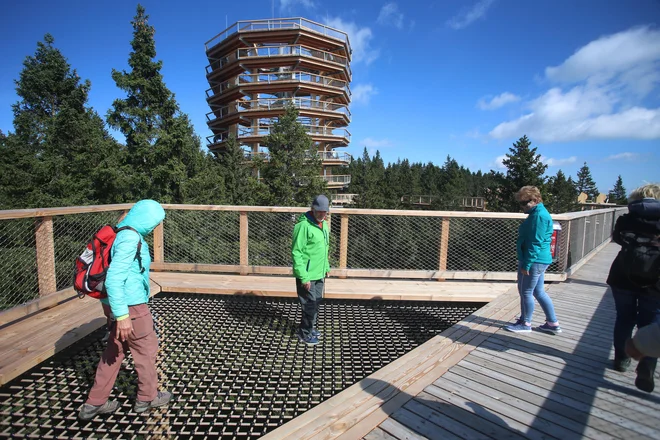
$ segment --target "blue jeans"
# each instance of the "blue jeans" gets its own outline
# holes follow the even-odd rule
[[[521,299],[521,318],[527,323],[531,323],[535,305],[534,298],[538,301],[545,314],[546,320],[551,323],[557,322],[552,301],[544,290],[544,274],[549,265],[545,264],[533,263],[529,270],[530,275],[523,275],[521,271],[522,269],[522,264],[518,263],[518,276],[517,281],[519,294]]]
[[[628,357],[625,353],[625,341],[632,336],[635,325],[639,328],[646,326],[655,322],[660,322],[660,298],[654,297],[615,287],[611,287],[615,303],[617,316],[615,321],[613,339],[616,359],[624,359]],[[640,360],[638,367],[648,368],[652,372],[655,370],[657,359],[646,357]]]

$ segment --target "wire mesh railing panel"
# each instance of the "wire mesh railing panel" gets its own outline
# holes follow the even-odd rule
[[[349,228],[347,264],[347,268],[406,270],[439,270],[439,260],[442,219],[438,217],[412,217],[381,215],[357,215],[349,217]]]
[[[238,265],[240,261],[240,231],[239,212],[227,211],[211,211],[171,210],[167,209],[163,225],[164,245],[164,258],[166,263],[186,263]]]
[[[569,221],[558,221],[559,225],[561,226],[561,230],[557,231],[557,237],[555,247],[555,258],[553,258],[554,262],[548,267],[547,273],[563,273],[568,266],[568,258],[566,248],[569,244],[569,239],[570,239],[568,230]]]
[[[593,216],[591,216],[586,219],[585,226],[584,252],[584,256],[588,255],[595,247],[595,242],[597,226],[597,219]]]
[[[291,251],[292,233],[295,225],[302,213],[282,213],[260,212],[251,212],[248,214],[249,234],[249,241],[248,260],[250,265],[269,266],[292,266]]]
[[[297,299],[258,298],[205,295],[159,294],[152,299],[152,309],[160,343],[156,364],[161,386],[175,395],[168,407],[153,409],[144,417],[132,412],[138,385],[133,360],[129,353],[110,396],[121,404],[115,413],[84,422],[77,420],[77,411],[87,397],[102,349],[104,329],[100,329],[0,388],[2,415],[0,419],[0,436],[15,438],[170,438],[209,438],[240,439],[259,438],[380,369],[476,311],[482,304],[453,302],[326,300],[321,306],[317,325],[323,335],[321,345],[309,347],[299,342],[294,333],[302,314]]]
[[[518,228],[523,220],[516,219],[466,218],[451,218],[450,224],[449,245],[447,269],[459,271],[504,271],[517,272],[517,265],[516,241],[518,234]]]
[[[117,225],[119,217],[123,214],[124,211],[88,213],[53,217],[53,223],[54,246],[57,287],[58,291],[73,286],[73,273],[76,259],[83,251],[96,232],[104,225],[108,224],[113,226]]]
[[[0,310],[5,310],[32,300],[39,296],[39,290],[36,255],[35,218],[0,221]]]
[[[569,268],[582,259],[583,255],[583,243],[585,218],[578,218],[570,221],[570,226],[569,249],[567,263],[567,268]]]
[[[329,260],[331,268],[339,267],[340,253],[341,224],[341,215],[331,215],[330,218],[330,239]]]

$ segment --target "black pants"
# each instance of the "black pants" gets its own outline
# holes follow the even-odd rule
[[[305,338],[309,337],[312,331],[316,326],[318,316],[319,306],[323,298],[324,284],[324,279],[316,280],[311,280],[311,287],[309,291],[305,288],[299,279],[296,279],[297,294],[302,307],[302,317],[299,329],[301,335]]]

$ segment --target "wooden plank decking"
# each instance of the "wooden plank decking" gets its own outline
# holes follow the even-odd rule
[[[548,287],[564,332],[556,336],[535,332],[523,335],[506,332],[500,326],[516,318],[519,309],[518,294],[512,290],[445,332],[362,381],[267,435],[265,439],[303,438],[312,439],[422,439],[426,438],[561,439],[660,438],[660,399],[656,393],[650,395],[637,390],[634,385],[634,371],[623,374],[612,370],[611,336],[615,313],[613,301],[604,282],[618,246],[611,244],[598,253],[567,282]],[[542,312],[537,305],[534,319],[536,326],[544,321]]]

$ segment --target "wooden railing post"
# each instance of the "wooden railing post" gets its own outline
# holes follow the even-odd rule
[[[164,227],[162,221],[154,230],[154,263],[164,263]]]
[[[36,250],[39,292],[39,296],[45,296],[54,293],[57,289],[55,265],[53,226],[53,217],[44,217],[37,221],[35,234],[36,242]]]
[[[249,263],[248,254],[248,216],[246,211],[240,211],[240,275],[247,275],[248,271],[248,261]]]
[[[341,270],[345,270],[347,267],[347,253],[348,243],[349,221],[349,214],[341,214],[341,220],[340,243],[340,258],[339,265]],[[346,278],[346,275],[341,275],[340,278]]]
[[[448,251],[449,237],[450,219],[446,217],[442,217],[441,234],[439,250],[439,271],[446,271],[447,269]],[[444,278],[438,278],[438,281],[444,281]]]

